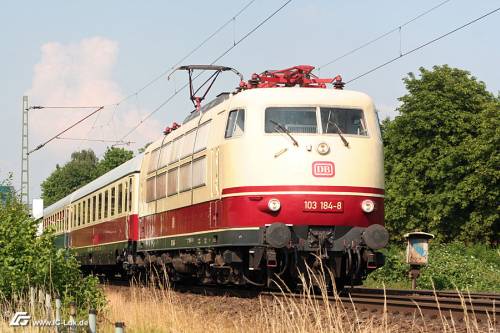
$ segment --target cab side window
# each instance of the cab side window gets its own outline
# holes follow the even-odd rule
[[[245,115],[245,110],[241,109],[236,109],[238,110],[234,110],[230,111],[225,132],[225,138],[237,137],[243,135],[244,131]]]

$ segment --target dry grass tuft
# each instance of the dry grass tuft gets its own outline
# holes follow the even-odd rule
[[[107,323],[119,321],[125,321],[128,332],[246,332],[298,332],[450,332],[496,332],[496,327],[492,326],[491,322],[480,325],[469,317],[461,325],[441,317],[430,321],[421,317],[405,318],[394,316],[388,313],[371,315],[364,313],[358,313],[348,304],[343,304],[338,297],[336,302],[323,301],[313,296],[312,289],[305,289],[301,298],[287,297],[269,297],[263,296],[251,299],[217,296],[205,296],[179,293],[167,288],[133,286],[129,288],[106,287],[106,292],[109,302],[105,315]],[[324,300],[328,298],[327,288],[319,288]],[[105,332],[113,332],[112,326],[103,322],[100,327],[107,326]],[[308,286],[314,281],[304,281]]]
[[[491,323],[484,323],[480,325],[467,315],[464,322],[460,324],[446,319],[442,316],[434,320],[430,320],[417,316],[413,318],[399,317],[387,313],[381,314],[358,313],[348,304],[343,304],[338,297],[334,302],[324,301],[329,297],[326,288],[318,288],[323,300],[313,296],[312,289],[305,288],[301,298],[287,296],[273,297],[263,296],[255,298],[242,298],[218,296],[206,296],[177,292],[167,287],[133,285],[129,287],[104,286],[108,302],[105,312],[98,314],[98,332],[114,332],[114,322],[126,322],[126,332],[148,333],[163,332],[232,332],[281,332],[285,333],[296,332],[406,332],[496,332],[497,327],[493,327]],[[18,305],[27,310],[28,303],[19,299],[19,304],[0,302],[2,313],[6,310],[19,309]],[[8,326],[10,317],[5,315],[0,324],[0,332],[20,332]],[[47,317],[41,304],[36,312],[38,317]],[[310,281],[303,281],[303,285],[325,285],[320,281]],[[25,332],[40,332],[40,329],[31,327],[21,330]]]

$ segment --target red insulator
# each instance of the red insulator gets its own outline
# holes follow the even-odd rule
[[[341,75],[337,75],[333,80],[333,85],[335,89],[337,89],[342,90],[345,85],[345,84],[342,80],[342,79]]]

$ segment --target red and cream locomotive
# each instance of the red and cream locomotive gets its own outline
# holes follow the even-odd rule
[[[295,283],[308,264],[313,274],[322,274],[321,266],[331,270],[338,286],[360,283],[367,273],[383,264],[383,256],[376,251],[387,245],[389,235],[384,227],[384,194],[383,149],[377,115],[371,98],[360,92],[344,90],[340,77],[333,79],[320,79],[312,75],[312,66],[299,66],[280,71],[269,71],[253,76],[247,83],[242,80],[236,92],[219,94],[213,101],[201,106],[202,97],[191,96],[196,108],[180,126],[176,124],[164,131],[165,135],[149,146],[145,152],[81,188],[44,210],[44,226],[55,225],[60,246],[74,248],[84,269],[96,271],[130,273],[154,268],[158,271],[165,269],[173,280],[195,279],[202,283],[269,285],[276,276],[287,282]],[[183,66],[191,78],[194,70],[215,70],[214,79],[220,72],[233,69],[217,66]],[[334,84],[334,89],[326,89],[326,83]]]

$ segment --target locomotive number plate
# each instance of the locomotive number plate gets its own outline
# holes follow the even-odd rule
[[[313,200],[305,200],[304,202],[303,211],[308,212],[327,212],[340,213],[344,211],[344,206],[343,201]]]

